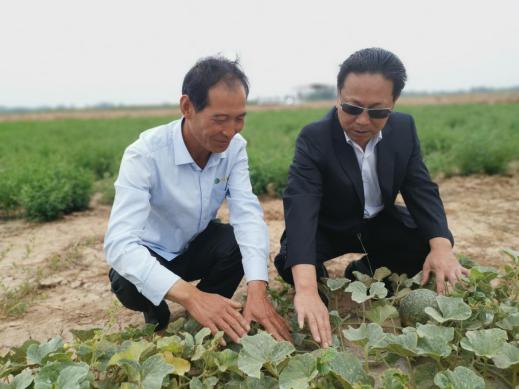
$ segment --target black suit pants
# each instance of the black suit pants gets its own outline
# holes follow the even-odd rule
[[[405,273],[409,276],[413,276],[421,270],[426,257],[430,250],[428,241],[422,236],[417,228],[410,228],[389,213],[383,211],[373,218],[364,220],[353,232],[345,232],[327,231],[318,227],[316,239],[317,252],[316,256],[317,276],[323,276],[322,264],[326,261],[348,253],[362,253],[366,254],[350,268],[371,275],[377,268],[385,266],[393,272],[400,274]],[[281,239],[281,249],[274,262],[280,276],[287,282],[293,284],[291,268],[285,265],[287,245],[286,235],[284,233]]]
[[[205,230],[198,235],[190,244],[185,252],[171,261],[166,260],[148,248],[151,254],[168,270],[173,272],[186,281],[201,280],[196,287],[204,292],[219,294],[230,299],[238,286],[244,274],[239,247],[236,241],[232,226],[212,221]],[[128,308],[136,311],[149,312],[155,309],[154,305],[138,291],[135,285],[120,275],[112,268],[109,273],[112,290],[123,305]]]

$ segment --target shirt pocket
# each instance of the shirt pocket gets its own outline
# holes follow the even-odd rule
[[[215,178],[211,191],[211,202],[213,207],[218,208],[221,204],[225,198],[228,187],[228,180],[223,177],[221,178]]]

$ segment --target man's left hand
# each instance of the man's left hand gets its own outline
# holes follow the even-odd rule
[[[248,283],[247,298],[243,315],[246,321],[250,324],[251,320],[257,322],[278,341],[286,340],[292,342],[292,338],[290,334],[290,329],[288,324],[276,311],[272,305],[267,295],[266,286],[266,282],[262,281],[251,281]]]
[[[431,271],[435,273],[436,285],[437,292],[440,294],[445,294],[446,290],[445,280],[447,281],[453,286],[460,281],[462,275],[469,275],[469,270],[460,265],[460,264],[454,255],[450,241],[444,238],[438,237],[439,238],[434,238],[429,241],[431,249],[424,263],[423,270],[422,285],[426,284],[429,280]]]

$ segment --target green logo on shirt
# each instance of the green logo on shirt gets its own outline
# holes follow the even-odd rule
[[[214,183],[215,184],[219,184],[221,182],[227,182],[229,178],[230,177],[223,177],[221,178],[215,178]]]

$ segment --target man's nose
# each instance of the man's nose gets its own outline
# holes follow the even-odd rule
[[[358,115],[356,119],[357,123],[362,124],[367,124],[370,122],[370,118],[367,110],[365,110],[359,115]]]
[[[239,130],[236,130],[234,126],[228,126],[230,127],[226,127],[223,131],[223,134],[229,139],[233,137]]]

